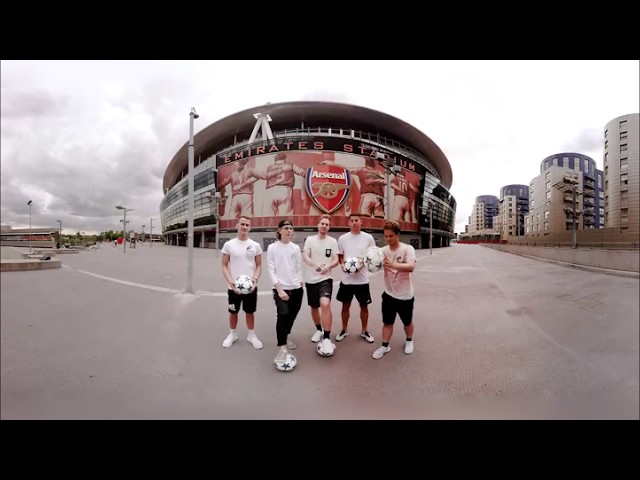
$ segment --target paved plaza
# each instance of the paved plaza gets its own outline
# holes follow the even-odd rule
[[[221,345],[228,332],[226,289],[215,250],[193,249],[193,296],[182,293],[187,283],[187,248],[140,244],[134,249],[108,246],[56,258],[63,260],[61,269],[1,273],[1,418],[200,419],[568,419],[639,419],[639,280],[631,278],[572,268],[471,245],[417,251],[418,263],[412,279],[416,288],[414,354],[403,354],[404,333],[397,319],[389,353],[377,361],[371,357],[381,338],[380,298],[384,286],[381,272],[372,276],[369,329],[376,340],[372,345],[359,338],[360,324],[357,304],[351,305],[350,336],[338,344],[334,357],[320,358],[310,338],[314,330],[306,300],[291,333],[299,366],[289,374],[276,371],[275,309],[266,270],[260,279],[256,331],[265,348],[256,351],[246,339],[246,325],[241,314],[237,342],[227,350]],[[335,299],[337,282],[334,286],[332,338],[340,329],[340,304]]]

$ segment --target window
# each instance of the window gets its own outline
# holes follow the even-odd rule
[[[626,130],[625,132],[621,132],[620,135],[620,141],[627,140],[628,135],[627,134]]]
[[[545,178],[547,179],[545,180],[550,180],[550,176],[551,172],[547,172]]]
[[[621,158],[620,161],[620,169],[621,173],[627,173],[628,171],[628,158]]]
[[[584,159],[584,171],[587,175],[589,172],[589,163],[587,159]]]
[[[628,145],[626,144],[621,144],[620,147],[620,153],[626,152],[628,149]]]
[[[604,216],[604,208],[600,207],[599,210],[599,214],[600,216]]]
[[[549,199],[551,198],[551,191],[547,191],[546,194],[546,198]]]
[[[620,197],[621,200],[627,200],[628,198],[628,190],[626,190],[621,192]]]
[[[620,131],[621,130],[626,130],[627,126],[627,120],[623,120],[619,122]]]
[[[604,136],[606,139],[608,136],[608,129],[605,129]]]
[[[549,230],[549,222],[547,221],[545,222],[544,223],[544,228],[545,232],[547,230]]]
[[[599,188],[601,189],[602,187],[602,175],[598,175],[597,177],[597,181],[598,187]]]
[[[549,217],[550,212],[547,209],[544,213],[544,218],[546,221]]]
[[[549,189],[551,186],[551,182],[549,181],[547,181],[545,187],[547,189]]]

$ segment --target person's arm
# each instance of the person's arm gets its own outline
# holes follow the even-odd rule
[[[331,261],[328,265],[325,265],[324,269],[320,272],[323,276],[324,275],[328,273],[340,263],[339,259],[339,255],[337,253],[337,242],[333,245]]]
[[[397,271],[410,273],[414,271],[416,262],[415,255],[415,251],[412,246],[406,246],[405,258],[406,262],[394,262],[385,257],[384,264],[389,268],[395,269]]]
[[[296,245],[297,250],[297,254],[295,258],[296,262],[295,261],[296,265],[294,267],[297,272],[300,279],[301,279],[300,284],[300,288],[304,288],[304,284],[302,272],[302,255],[300,249],[298,245]]]
[[[262,268],[262,252],[260,251],[255,257],[255,264],[256,266],[252,280],[254,286],[252,290],[252,291],[257,287],[258,281],[260,277]]]
[[[287,301],[289,297],[283,289],[278,279],[276,274],[275,261],[275,244],[271,244],[268,248],[267,253],[267,265],[268,271],[273,287],[277,291],[278,295],[282,300]]]
[[[307,247],[307,240],[305,240],[302,253],[302,259],[306,265],[313,269],[317,272],[321,272],[324,267],[324,264],[318,264],[314,263],[311,257],[311,247]]]
[[[223,275],[228,284],[228,288],[234,291],[235,293],[240,294],[240,292],[235,286],[235,281],[232,276],[230,272],[229,267],[230,258],[229,254],[223,253],[222,260],[222,267]]]

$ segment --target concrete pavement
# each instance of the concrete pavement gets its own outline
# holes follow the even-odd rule
[[[638,403],[638,327],[639,305],[638,280],[564,267],[471,245],[455,245],[450,248],[418,251],[419,262],[413,277],[416,290],[414,354],[403,354],[404,335],[398,319],[391,342],[392,351],[379,360],[371,359],[381,335],[380,305],[382,274],[372,275],[369,329],[377,341],[372,345],[359,338],[358,307],[352,304],[349,337],[339,344],[334,358],[318,357],[310,337],[314,330],[305,300],[292,332],[299,364],[295,371],[283,374],[275,369],[275,311],[265,271],[260,279],[256,332],[266,347],[258,352],[246,340],[246,328],[241,315],[238,341],[230,350],[221,347],[228,330],[225,289],[215,251],[194,249],[194,296],[179,293],[186,286],[187,248],[140,244],[134,249],[106,247],[62,258],[61,270],[1,273],[1,418],[211,418],[215,419],[306,418],[421,419],[448,418],[639,418]],[[340,304],[333,300],[334,335],[340,330]]]

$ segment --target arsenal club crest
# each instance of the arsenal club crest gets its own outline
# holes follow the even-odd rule
[[[305,184],[307,193],[317,207],[326,213],[330,214],[342,206],[350,194],[351,178],[349,171],[345,168],[334,165],[324,164],[320,164],[307,169],[306,180]]]

